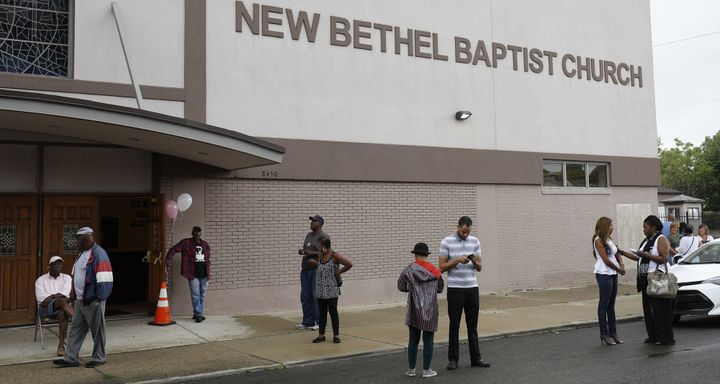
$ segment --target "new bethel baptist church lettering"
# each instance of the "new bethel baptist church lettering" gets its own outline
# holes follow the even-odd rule
[[[454,41],[454,58],[456,63],[476,65],[481,64],[487,67],[497,68],[500,61],[511,60],[513,70],[536,73],[546,73],[551,76],[558,72],[556,68],[559,64],[562,74],[569,78],[583,79],[642,88],[642,67],[638,66],[566,53],[561,55],[557,52],[494,42],[488,47],[483,40],[478,40],[474,43],[468,38],[455,36]],[[403,45],[408,56],[443,61],[448,61],[448,56],[442,53],[437,33],[408,28],[404,30],[396,26],[330,16],[329,21],[329,41],[331,45],[372,51],[378,49],[385,54],[389,46],[394,49],[394,54],[401,55]],[[306,11],[295,12],[291,9],[252,3],[252,14],[242,1],[236,1],[236,32],[243,32],[244,23],[253,34],[285,39],[286,33],[281,31],[285,16],[292,40],[299,40],[303,30],[308,42],[315,43],[321,15],[313,12],[311,20]]]

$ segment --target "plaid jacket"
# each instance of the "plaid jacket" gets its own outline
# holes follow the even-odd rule
[[[441,292],[444,288],[444,282],[441,277],[437,278],[429,271],[416,263],[412,263],[402,272],[398,279],[397,286],[400,291],[408,293],[405,323],[407,325],[425,331],[432,332],[436,332],[438,327],[438,305],[437,294]]]
[[[182,240],[168,250],[166,257],[166,262],[171,261],[172,257],[175,253],[181,253],[181,275],[190,280],[195,279],[195,248],[196,244],[194,243],[192,238],[187,238]],[[210,278],[210,271],[211,267],[210,258],[211,253],[209,244],[205,241],[201,239],[201,245],[205,258],[207,275],[208,281]]]

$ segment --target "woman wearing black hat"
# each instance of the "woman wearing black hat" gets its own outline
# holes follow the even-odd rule
[[[416,261],[404,269],[398,280],[398,289],[402,292],[408,292],[407,308],[405,323],[409,328],[408,356],[409,368],[405,375],[410,376],[416,376],[415,371],[419,341],[422,333],[423,343],[423,377],[434,377],[438,373],[430,368],[433,351],[433,340],[438,324],[438,309],[437,294],[443,291],[444,285],[439,269],[427,261],[427,257],[430,253],[426,243],[417,243],[412,252],[415,256]]]

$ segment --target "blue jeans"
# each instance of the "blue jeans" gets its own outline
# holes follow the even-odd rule
[[[416,366],[418,346],[422,332],[423,344],[423,369],[426,370],[430,369],[431,362],[433,354],[434,344],[433,337],[434,339],[434,332],[421,331],[420,329],[410,326],[409,327],[408,358],[409,368],[413,370]]]
[[[606,336],[608,335],[617,336],[616,326],[615,303],[618,287],[618,279],[617,275],[610,275],[596,274],[596,279],[598,283],[599,291],[598,316],[601,336]]]
[[[204,278],[197,278],[189,279],[189,284],[191,296],[191,300],[193,309],[193,316],[203,316],[204,308],[204,300],[206,292],[208,285],[208,278],[206,277]]]
[[[301,297],[300,297],[302,306],[303,316],[302,324],[308,327],[318,324],[319,320],[319,310],[318,303],[316,299],[315,289],[316,281],[316,269],[301,270]]]

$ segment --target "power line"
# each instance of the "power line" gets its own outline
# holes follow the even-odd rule
[[[653,47],[657,47],[676,43],[694,39],[705,37],[713,35],[720,34],[720,31],[714,31],[716,32],[711,32],[699,35],[689,37],[681,39],[669,41],[657,44],[654,44]]]
[[[663,110],[681,108],[698,105],[703,104],[712,103],[720,101],[720,98],[713,98],[715,99],[710,99],[696,102],[692,103],[683,104],[670,106],[667,107],[657,108],[657,110]]]

